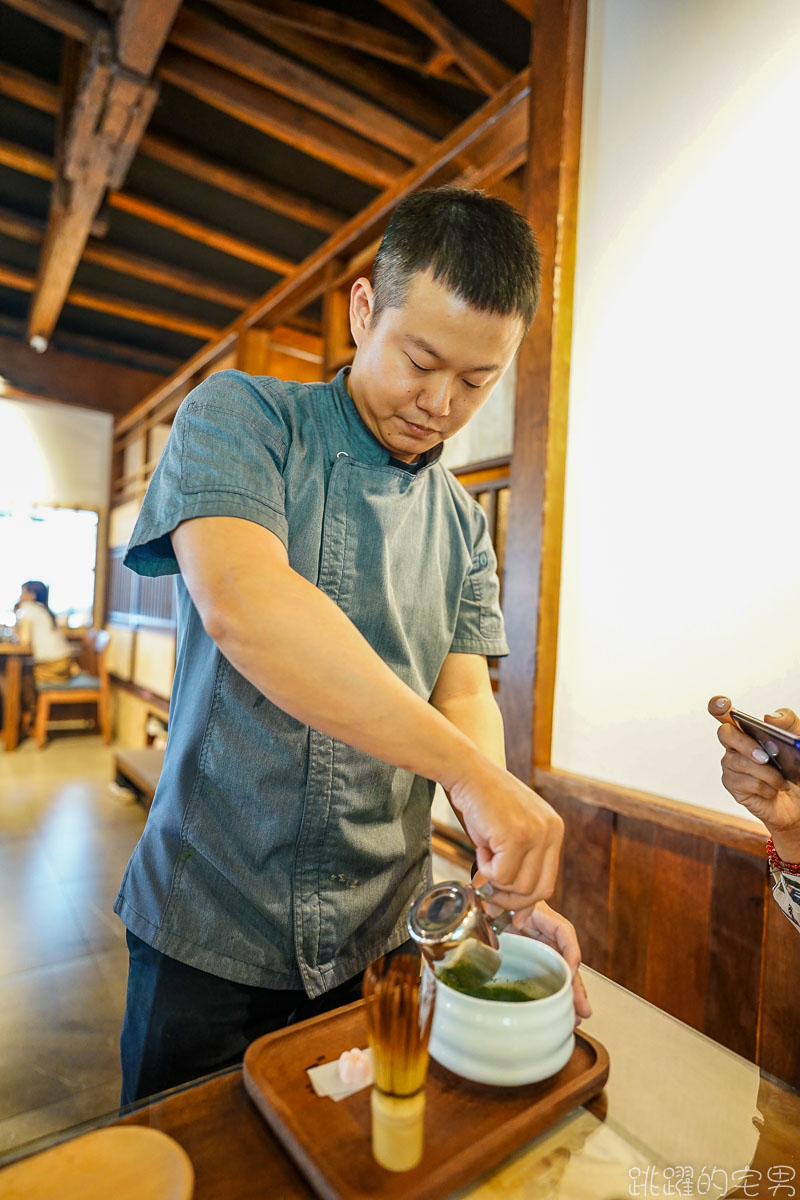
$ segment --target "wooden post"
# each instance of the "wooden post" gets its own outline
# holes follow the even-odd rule
[[[251,375],[257,376],[270,375],[269,364],[272,336],[270,330],[258,328],[243,330],[239,336],[237,350],[237,368]]]
[[[505,721],[509,769],[530,783],[534,766],[550,762],[558,623],[565,460],[572,316],[579,156],[587,0],[533,0],[529,145],[526,179],[525,213],[536,233],[543,255],[543,285],[539,311],[519,355],[504,592],[504,609],[511,655],[501,661],[499,698]]]
[[[350,333],[349,311],[350,291],[349,285],[343,287],[338,277],[344,264],[335,259],[329,266],[326,273],[328,285],[323,296],[323,318],[322,325],[323,335],[324,379],[331,380],[341,367],[352,361],[355,350]]]

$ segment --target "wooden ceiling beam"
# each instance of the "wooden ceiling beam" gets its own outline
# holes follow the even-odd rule
[[[75,40],[65,42],[61,114],[48,225],[40,256],[36,287],[32,297],[28,326],[29,341],[39,350],[47,348],[107,188],[120,188],[157,99],[158,91],[148,80],[181,0],[125,0],[116,20],[116,58],[111,26],[90,13],[94,27],[85,56],[79,63]],[[66,0],[49,1],[45,7],[53,13],[63,9]]]
[[[441,142],[424,161],[411,169],[392,187],[387,189],[300,264],[290,277],[275,286],[209,344],[203,347],[116,425],[119,437],[155,411],[168,420],[179,405],[182,392],[199,372],[217,360],[235,344],[240,331],[262,323],[285,322],[324,287],[324,273],[328,263],[341,256],[355,253],[379,234],[400,201],[420,188],[444,183],[458,174],[457,165],[490,130],[496,130],[500,136],[507,123],[516,123],[520,110],[526,113],[530,89],[528,70],[517,76]]]
[[[418,127],[437,137],[444,137],[458,122],[457,116],[428,97],[423,91],[381,67],[371,59],[338,42],[334,65],[331,58],[330,38],[306,34],[292,22],[250,3],[239,3],[234,0],[216,0],[218,5],[236,16],[239,21],[265,36],[298,59],[327,72],[333,69],[353,87]]]
[[[242,171],[211,160],[162,136],[148,133],[142,138],[139,148],[141,153],[170,168],[254,204],[326,233],[332,233],[347,219],[344,214],[292,191],[261,180]]]
[[[55,116],[59,110],[59,88],[48,82],[6,63],[0,63],[0,93],[38,110]]]
[[[187,316],[107,295],[88,291],[80,288],[72,288],[67,295],[65,303],[169,331],[181,333],[204,341],[219,334],[219,330],[216,326]]]
[[[515,11],[529,21],[531,21],[533,13],[533,0],[505,0],[506,3]]]
[[[179,8],[182,0],[125,0],[116,21],[116,55],[122,66],[144,78],[152,75]]]
[[[107,202],[109,207],[163,228],[228,255],[245,261],[281,276],[289,275],[295,268],[296,264],[277,254],[232,235],[146,199],[123,192],[113,192],[108,193]]]
[[[151,201],[122,192],[113,191],[108,193],[106,200],[109,208],[118,210],[181,235],[279,275],[289,275],[295,268],[296,264],[270,251],[254,245],[227,233],[210,227],[190,217],[177,213]],[[10,166],[23,172],[51,179],[54,172],[52,164],[44,156],[0,139],[0,164]]]
[[[50,158],[26,147],[0,139],[0,165],[5,166],[18,171],[50,182],[54,176],[54,168]]]
[[[0,234],[31,244],[40,244],[44,235],[44,227],[42,223],[24,216],[2,206],[0,210]]]
[[[209,280],[195,273],[140,255],[106,245],[100,242],[90,241],[83,256],[83,261],[172,290],[240,311],[254,301],[252,295]]]
[[[217,327],[190,317],[115,297],[78,288],[71,288],[65,299],[65,304],[117,316],[131,321],[185,334],[203,340],[216,336],[220,332]],[[30,293],[34,291],[36,284],[35,277],[18,269],[0,264],[0,285],[16,290]]]
[[[90,335],[57,329],[51,344],[52,349],[79,353],[89,358],[104,361],[118,361],[123,365],[129,365],[162,376],[174,370],[181,361],[179,357],[128,345],[114,340],[96,338]],[[25,345],[26,322],[0,314],[0,336],[8,336],[23,344],[26,353],[31,353]]]
[[[332,233],[347,219],[345,214],[292,191],[212,160],[161,135],[145,133],[137,147],[141,153],[177,171],[264,208],[326,233]],[[0,93],[47,113],[56,114],[59,108],[58,89],[46,81],[5,64],[0,64]],[[325,56],[329,59],[329,48],[324,47]]]
[[[429,49],[424,43],[386,31],[366,22],[299,0],[270,0],[269,8],[242,0],[216,0],[224,9],[240,19],[262,16],[271,24],[282,24],[333,43],[342,44],[370,55],[408,67],[423,70]]]
[[[4,286],[14,290],[26,292],[32,292],[35,285],[35,279],[32,275],[12,267],[0,264],[0,286]]]
[[[241,121],[278,140],[374,187],[385,188],[398,179],[408,164],[400,157],[333,123],[247,80],[178,50],[167,49],[162,57],[159,71],[161,78]]]
[[[238,310],[245,308],[256,299],[252,295],[211,281],[207,277],[90,239],[84,252],[82,261],[101,266],[113,271]],[[0,207],[0,233],[32,244],[42,244],[44,229],[42,223]]]
[[[98,33],[110,30],[107,20],[99,14],[71,0],[3,0],[12,8],[58,31],[67,38],[86,44],[90,43]]]
[[[430,45],[385,31],[366,22],[298,0],[270,0],[268,10],[248,0],[216,0],[217,5],[237,18],[272,39],[275,29],[281,27],[320,39],[327,47],[332,42],[428,76],[437,72],[431,66],[431,50]],[[449,72],[445,71],[443,76],[458,84],[468,83],[461,71]],[[351,78],[342,68],[337,55],[336,70],[345,78]],[[330,72],[332,65],[329,54],[327,68]]]
[[[169,41],[184,50],[245,78],[300,105],[304,109],[312,110],[372,142],[385,146],[409,161],[417,161],[431,150],[432,139],[394,115],[378,107],[349,89],[222,25],[190,10],[183,10],[175,21]]]
[[[428,36],[438,48],[449,54],[475,84],[488,95],[492,95],[512,78],[512,71],[460,30],[429,0],[379,0],[385,7]]]

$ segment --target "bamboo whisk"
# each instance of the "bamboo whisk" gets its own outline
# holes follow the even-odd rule
[[[420,958],[412,955],[401,955],[393,958],[381,958],[367,968],[363,982],[374,1077],[371,1101],[372,1113],[372,1150],[376,1160],[388,1170],[403,1171],[416,1166],[422,1158],[425,1097],[424,1088],[428,1062],[428,1044],[435,1001],[435,981],[429,971],[420,979]]]

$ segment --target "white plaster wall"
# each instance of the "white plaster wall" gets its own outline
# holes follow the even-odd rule
[[[800,183],[800,5],[791,0],[591,0],[585,86],[561,606],[553,755],[557,767],[717,809],[741,812],[719,785],[719,750],[705,705],[712,693],[726,692],[743,708],[760,714],[783,703],[800,707],[800,555],[797,551],[800,403],[797,371]]]
[[[23,401],[0,398],[0,504],[25,506],[34,504],[105,510],[108,504],[113,420],[109,414],[43,401]]]

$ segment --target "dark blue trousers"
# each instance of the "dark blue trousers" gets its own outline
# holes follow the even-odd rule
[[[122,1104],[127,1104],[240,1062],[248,1045],[261,1035],[360,999],[362,973],[317,998],[310,999],[303,990],[275,990],[233,982],[182,963],[161,953],[128,931],[129,971],[126,1012],[121,1038]]]

